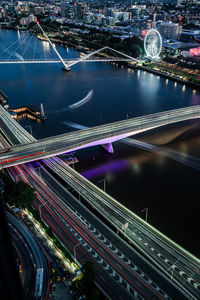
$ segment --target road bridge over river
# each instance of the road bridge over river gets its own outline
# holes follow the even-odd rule
[[[124,120],[112,123],[97,126],[87,129],[79,130],[75,132],[68,133],[46,138],[22,145],[17,145],[10,148],[4,153],[0,154],[0,168],[5,168],[24,163],[55,156],[68,152],[80,149],[97,145],[106,145],[107,151],[113,152],[112,143],[124,138],[130,136],[156,128],[183,121],[200,118],[200,105],[196,106],[191,106],[162,112]],[[3,108],[0,108],[0,114],[7,114]],[[20,135],[18,131],[16,135]],[[14,127],[13,132],[14,134]]]

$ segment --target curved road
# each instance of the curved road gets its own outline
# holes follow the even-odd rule
[[[34,296],[35,288],[35,280],[33,282],[33,277],[29,277],[35,273],[36,273],[37,269],[42,268],[44,269],[44,273],[43,284],[41,299],[45,299],[46,294],[48,285],[48,266],[45,258],[36,242],[31,235],[23,225],[10,213],[6,213],[7,218],[9,227],[11,231],[13,238],[13,242],[16,247],[20,252],[21,257],[24,265],[24,270],[25,274],[22,275],[22,282],[24,283],[25,291],[25,295],[29,294],[32,290],[32,297]],[[29,272],[32,268],[31,275]],[[31,287],[30,292],[27,290]],[[29,265],[31,261],[32,266]],[[30,299],[29,297],[25,299]],[[24,247],[21,246],[24,245]],[[35,278],[35,274],[34,277]]]

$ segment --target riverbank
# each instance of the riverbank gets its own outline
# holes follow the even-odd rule
[[[54,38],[48,38],[52,41],[51,42],[65,46],[65,45],[69,46],[68,45],[73,48],[77,50],[78,51],[89,51],[87,50],[91,51],[89,50],[93,51],[93,50],[86,47],[84,47],[80,45],[74,44],[68,41],[66,41]],[[39,40],[48,42],[47,38],[43,37],[39,35],[37,35],[37,37]]]
[[[153,69],[143,65],[137,65],[137,68],[141,70],[149,72],[163,77],[182,84],[187,85],[196,89],[200,90],[200,84],[198,83],[183,79],[171,74],[163,72],[163,71]]]
[[[200,90],[200,80],[199,83],[194,81],[196,80],[199,81],[195,77],[190,80],[185,79],[182,77],[186,76],[190,76],[187,74],[182,74],[178,75],[172,74],[170,70],[166,70],[166,71],[155,68],[142,64],[136,64],[124,62],[121,62],[120,65],[122,65],[135,69],[139,69],[162,77],[191,87],[195,89]],[[72,43],[69,41],[64,40],[57,38],[55,38],[51,37],[50,40],[54,43],[59,44],[63,46],[68,46],[78,51],[87,52],[91,52],[95,50],[96,49],[92,48],[85,47],[79,43],[77,44]],[[46,37],[37,34],[37,38],[42,41],[47,41]],[[108,57],[112,58],[112,57],[105,53],[101,55]]]

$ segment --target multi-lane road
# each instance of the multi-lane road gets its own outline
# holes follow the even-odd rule
[[[22,272],[20,273],[24,290],[25,299],[45,299],[47,291],[48,283],[48,267],[47,262],[43,254],[35,241],[30,234],[22,224],[11,214],[7,213],[6,215],[8,222],[9,227],[12,238],[12,242],[17,253],[18,257],[20,261],[21,269]],[[36,274],[38,269],[43,269],[43,277],[41,283],[41,288],[39,296],[36,293],[37,285],[36,278]]]
[[[125,137],[152,129],[158,127],[182,121],[198,118],[200,118],[200,106],[198,105],[163,112],[125,120],[107,124],[94,127],[52,137],[33,141],[23,145],[13,146],[8,152],[0,154],[0,168],[8,167],[23,163],[34,161],[43,158],[51,157],[56,155],[94,145],[111,143],[114,141],[119,140]],[[0,106],[0,113],[6,120],[6,114],[9,114]],[[21,130],[12,132],[20,141]]]
[[[71,168],[67,167],[58,159],[52,159],[43,161],[53,170],[74,187],[98,209],[102,206],[105,216],[110,216],[111,221],[117,224],[116,228],[121,229],[121,225],[128,219],[129,225],[127,229],[127,236],[136,246],[140,248],[140,252],[147,252],[148,256],[154,260],[154,265],[139,254],[98,219],[75,198],[38,162],[31,164],[13,167],[12,172],[13,176],[20,177],[31,184],[37,191],[37,200],[35,204],[41,212],[42,217],[52,228],[61,241],[78,259],[81,263],[88,259],[93,261],[97,274],[96,282],[111,299],[127,299],[131,298],[142,299],[198,299],[196,292],[199,288],[197,277],[198,273],[195,269],[199,267],[198,260],[189,255],[183,255],[178,247],[179,251],[174,243],[171,245],[170,240],[165,237],[132,213],[132,214],[106,194],[102,195],[98,189],[75,172],[71,172]],[[17,132],[20,143],[28,142],[35,140],[17,123],[6,114],[1,116],[2,120],[4,124],[8,123],[11,130]],[[196,291],[193,287],[193,276],[197,282],[197,286]],[[185,279],[186,284],[181,287],[185,273],[187,276]],[[162,272],[157,269],[158,264],[161,264]],[[163,271],[168,267],[168,274]],[[178,276],[180,283],[176,282]],[[185,271],[186,264],[189,268]],[[172,274],[176,280],[172,280]]]
[[[118,202],[82,176],[72,168],[66,165],[63,161],[58,158],[54,158],[43,161],[48,166],[60,177],[60,179],[76,190],[79,195],[83,198],[113,227],[128,239],[130,243],[134,245],[140,251],[153,263],[158,267],[178,285],[184,290],[189,291],[194,295],[198,296],[200,292],[200,274],[199,270],[200,266],[200,260],[168,238],[149,224],[132,212]],[[129,224],[125,231],[122,229],[124,224]]]

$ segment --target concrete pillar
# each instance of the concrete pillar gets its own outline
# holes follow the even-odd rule
[[[109,153],[113,154],[114,152],[113,146],[112,143],[107,143],[109,144],[103,144],[102,147]]]

